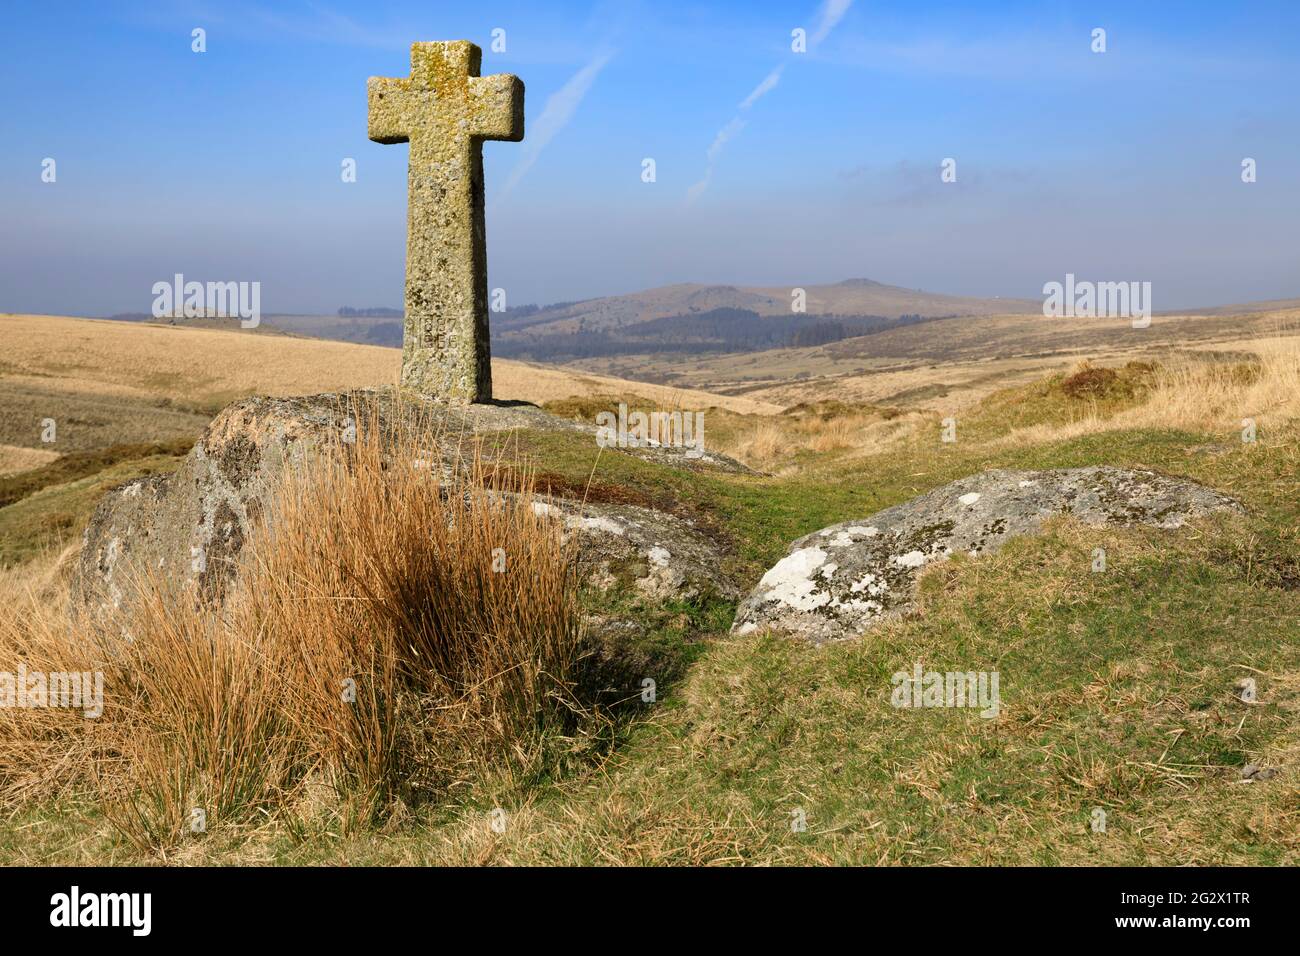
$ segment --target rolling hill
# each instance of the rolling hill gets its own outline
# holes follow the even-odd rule
[[[397,377],[402,355],[395,349],[319,340],[253,330],[202,328],[138,322],[128,323],[55,316],[0,314],[0,339],[4,344],[0,381],[0,473],[31,467],[68,452],[86,452],[117,443],[164,441],[196,437],[219,409],[232,400],[254,394],[289,395],[393,384]],[[542,402],[599,395],[629,395],[663,407],[718,407],[741,413],[771,414],[779,407],[749,398],[714,396],[665,386],[629,382],[595,374],[494,359],[494,390],[498,398]],[[42,443],[41,422],[48,417],[58,421],[57,444]]]
[[[868,279],[850,279],[835,284],[802,286],[805,297],[803,312],[792,311],[792,287],[686,283],[659,287],[633,293],[543,306],[526,305],[491,314],[494,356],[553,362],[648,353],[700,352],[734,353],[789,346],[821,344],[939,318],[1042,312],[1039,301],[953,296],[891,286]],[[292,334],[385,346],[401,346],[402,319],[391,310],[349,310],[339,315],[267,314],[265,322]]]
[[[1041,304],[1029,300],[985,299],[944,295],[886,285],[869,279],[852,279],[833,284],[803,286],[803,310],[793,309],[795,287],[744,287],[727,285],[677,284],[634,293],[537,308],[529,305],[492,316],[495,353],[506,356],[552,361],[643,353],[708,352],[731,353],[806,344],[822,344],[934,319],[961,316],[1041,312]]]

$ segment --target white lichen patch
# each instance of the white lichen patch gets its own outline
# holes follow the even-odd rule
[[[660,546],[654,546],[646,553],[651,564],[657,567],[667,567],[672,554],[666,549]]]
[[[869,600],[850,600],[841,602],[837,600],[834,604],[842,610],[847,611],[874,616],[880,614],[883,610],[883,606],[880,602]]]
[[[570,528],[580,528],[586,531],[598,531],[623,536],[626,532],[626,528],[622,525],[610,518],[602,516],[584,517],[574,516],[566,519],[566,525]]]
[[[865,592],[873,596],[878,596],[888,590],[888,583],[868,571],[862,578],[850,584],[850,592],[859,593]]]
[[[977,492],[971,492],[961,495],[958,499],[959,503],[968,507],[973,505],[981,499],[982,495]]]
[[[832,598],[827,592],[819,592],[812,576],[826,563],[827,553],[820,548],[811,547],[797,550],[786,556],[765,573],[758,586],[765,599],[789,606],[798,610],[809,611],[826,605]]]
[[[926,555],[922,552],[918,550],[913,550],[905,554],[896,556],[892,559],[895,564],[903,567],[918,568],[925,564],[927,559]]]
[[[822,578],[829,580],[840,566],[834,563],[824,565],[820,570],[819,573]]]
[[[875,526],[852,526],[838,531],[829,543],[831,547],[842,547],[851,546],[858,538],[873,537],[880,533]],[[822,534],[829,534],[828,531]]]

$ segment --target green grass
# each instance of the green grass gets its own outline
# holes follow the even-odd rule
[[[1119,431],[1030,446],[999,446],[990,440],[1016,427],[1077,417],[1080,401],[1104,401],[1112,411],[1140,399],[1141,388],[1076,399],[1063,393],[1061,378],[993,398],[960,422],[957,443],[941,444],[937,427],[881,455],[856,460],[828,455],[795,479],[690,473],[597,449],[589,437],[561,432],[525,435],[520,442],[542,471],[577,486],[616,488],[631,500],[685,514],[715,532],[731,551],[724,569],[747,588],[797,537],[834,522],[855,519],[986,468],[1045,468],[1105,464],[1181,474],[1241,498],[1250,513],[1170,533],[1146,529],[1091,529],[1063,520],[986,558],[935,565],[923,576],[917,612],[854,641],[817,648],[776,636],[727,637],[734,606],[724,601],[643,606],[644,632],[611,652],[609,666],[629,698],[611,743],[583,769],[520,792],[489,779],[454,801],[400,818],[385,832],[349,830],[327,812],[309,825],[272,820],[253,831],[217,827],[182,851],[182,861],[287,863],[559,863],[1294,864],[1300,860],[1300,806],[1295,801],[1300,735],[1300,480],[1299,429],[1264,435],[1252,446],[1217,435],[1154,429]],[[142,862],[92,813],[76,804],[25,809],[0,824],[0,857],[13,860]],[[890,705],[891,675],[920,661],[930,670],[998,671],[1002,704],[995,721],[962,709],[898,710]],[[0,510],[0,543],[9,548],[10,510],[94,493],[73,482]],[[1240,783],[1239,770],[1248,761],[1281,770],[1271,781]],[[1248,675],[1258,681],[1259,703],[1238,700],[1233,683]],[[487,814],[500,804],[509,816],[505,834],[490,829]],[[1090,572],[1094,547],[1107,549],[1107,571]],[[657,682],[653,704],[636,696],[645,676]],[[1092,832],[1089,822],[1098,808],[1106,812],[1106,833]],[[791,830],[797,812],[807,829]]]
[[[104,492],[117,485],[137,477],[174,471],[192,441],[171,443],[150,443],[137,446],[115,446],[103,452],[74,453],[35,470],[0,480],[0,495],[11,496],[14,500],[0,508],[0,569],[20,564],[52,550],[58,550],[78,539]]]
[[[66,454],[45,465],[13,475],[0,476],[0,508],[14,503],[44,488],[66,483],[97,474],[116,465],[134,460],[163,456],[177,457],[186,455],[193,444],[191,439],[183,438],[169,441],[113,445],[104,449]]]

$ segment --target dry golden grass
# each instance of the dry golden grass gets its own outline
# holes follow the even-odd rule
[[[1239,433],[1251,419],[1259,432],[1300,418],[1300,337],[1277,336],[1175,356],[1165,364],[1137,366],[1150,370],[1139,393],[1131,394],[1128,407],[1105,407],[1088,392],[1093,377],[1099,387],[1118,375],[1111,368],[1085,359],[1074,363],[1061,387],[1071,400],[1069,421],[1052,420],[1016,428],[988,441],[991,448],[1041,444],[1121,429],[1148,428],[1176,428],[1218,434]],[[886,453],[922,430],[935,427],[936,414],[917,407],[901,410],[828,401],[790,408],[783,414],[750,421],[749,426],[715,430],[715,447],[751,466],[778,476],[804,471],[810,458],[844,459]],[[958,414],[963,402],[950,407],[945,399],[944,414]],[[1017,392],[1001,392],[1023,401],[1038,401]],[[822,414],[800,414],[806,408],[823,410]],[[985,418],[997,415],[985,408]]]
[[[0,378],[18,386],[53,387],[72,393],[88,391],[108,397],[147,400],[179,396],[220,402],[251,394],[293,395],[395,384],[402,356],[397,349],[280,335],[105,321],[53,316],[0,314],[0,337],[5,342]],[[765,402],[656,385],[499,359],[492,361],[495,397],[541,403],[551,400],[592,395],[635,393],[654,403],[699,407],[718,406],[749,414],[773,413],[780,408]]]
[[[452,477],[424,465],[436,436],[419,429],[382,448],[373,425],[350,447],[334,447],[286,478],[274,517],[251,544],[248,561],[222,614],[198,605],[192,592],[154,580],[137,581],[130,611],[89,635],[66,620],[53,558],[8,579],[6,598],[22,587],[30,593],[0,625],[0,671],[102,671],[105,709],[97,720],[69,708],[0,709],[0,790],[9,802],[94,790],[112,823],[140,848],[166,852],[187,833],[195,807],[206,812],[207,826],[247,824],[269,814],[293,822],[323,805],[347,824],[370,823],[392,807],[431,795],[455,795],[491,765],[494,776],[536,774],[568,744],[565,737],[582,711],[571,690],[584,647],[571,554],[558,526],[534,508],[529,479],[515,471],[489,477],[477,456]]]
[[[40,449],[9,445],[0,445],[0,477],[14,474],[36,468],[55,460],[60,456],[57,452]]]
[[[796,406],[780,416],[765,417],[754,422],[747,428],[733,429],[723,433],[725,439],[715,443],[717,450],[762,471],[782,475],[792,474],[802,470],[798,460],[802,456],[860,457],[882,452],[914,434],[918,428],[931,423],[934,417],[927,412],[845,406],[830,403],[826,406]]]
[[[1123,429],[1172,428],[1221,434],[1241,432],[1249,418],[1261,432],[1300,417],[1300,337],[1275,336],[1171,357],[1166,364],[1136,364],[1116,369],[1085,359],[1066,369],[1067,378],[1040,379],[1033,385],[996,392],[993,405],[978,406],[973,413],[994,425],[1009,401],[1036,417],[1051,419],[1013,428],[987,440],[990,448],[1027,446]],[[829,400],[791,408],[781,415],[745,420],[714,432],[716,449],[765,472],[786,476],[826,462],[875,455],[895,450],[923,430],[935,428],[939,414],[914,405],[891,409]],[[942,415],[970,414],[964,403],[970,393],[951,405],[944,399]],[[1112,395],[1115,387],[1129,390]]]
[[[1109,416],[1090,410],[1075,420],[1064,424],[1049,423],[1014,430],[998,440],[1001,445],[1031,444],[1126,428],[1173,428],[1221,433],[1242,430],[1248,418],[1260,429],[1278,425],[1300,417],[1300,337],[1280,337],[1259,340],[1213,351],[1231,351],[1235,356],[1248,359],[1240,362],[1207,361],[1204,356],[1191,356],[1155,368],[1150,392],[1142,403]],[[1076,368],[1092,368],[1091,363],[1084,363]]]
[[[750,432],[738,434],[732,443],[720,449],[725,453],[755,467],[767,469],[785,459],[789,448],[786,430],[777,424],[765,422],[754,426]]]
[[[1300,329],[1300,310],[1290,307],[1265,311],[1207,315],[1156,315],[1149,328],[1134,330],[1126,319],[1047,319],[1040,315],[976,316],[917,324],[814,348],[784,348],[740,354],[680,354],[587,360],[576,364],[617,375],[670,377],[684,386],[734,394],[786,406],[819,399],[934,408],[941,398],[946,413],[961,413],[995,390],[1023,385],[1061,371],[1085,357],[1107,365],[1136,359],[1163,362],[1188,350],[1236,348],[1262,338],[1293,335]]]
[[[1300,412],[1300,337],[1255,340],[1232,350],[1244,349],[1257,358],[1248,368],[1187,362],[1165,368],[1158,374],[1156,388],[1146,408],[1150,423],[1174,421],[1182,427],[1220,427],[1225,419],[1255,418],[1260,423],[1273,424],[1295,418]],[[1213,351],[1227,351],[1221,346]]]

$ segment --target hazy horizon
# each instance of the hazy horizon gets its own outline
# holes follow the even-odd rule
[[[152,284],[178,273],[202,281],[260,281],[265,313],[330,314],[342,306],[400,308],[404,265],[407,149],[366,139],[366,77],[406,75],[411,40],[468,38],[483,47],[483,73],[514,72],[527,84],[525,142],[485,144],[490,286],[506,288],[509,306],[581,300],[688,282],[738,286],[825,285],[856,277],[950,295],[1041,299],[1043,284],[1071,274],[1098,281],[1151,281],[1156,312],[1300,296],[1290,245],[1300,206],[1294,90],[1300,77],[1300,8],[1268,1],[1223,10],[1212,3],[1002,3],[982,5],[848,2],[660,4],[595,1],[540,9],[525,3],[486,4],[471,12],[430,4],[173,3],[51,8],[25,1],[8,8],[0,71],[7,106],[0,116],[0,203],[7,215],[0,252],[0,311],[101,315],[150,311]],[[791,29],[807,30],[808,52],[791,52]],[[206,53],[191,52],[192,29],[206,30]],[[956,182],[941,182],[941,162],[956,159]],[[341,182],[340,164],[355,159],[357,182]],[[1242,182],[1241,162],[1256,160],[1257,182]],[[1106,53],[1091,52],[1095,28],[1106,30]],[[642,182],[643,159],[655,159],[656,182]],[[56,182],[42,182],[44,159],[56,160]],[[493,29],[505,30],[505,52],[492,51]]]
[[[546,309],[606,298],[614,298],[682,286],[698,286],[708,288],[785,288],[785,283],[768,283],[754,284],[685,280],[654,287],[631,289],[625,291],[571,299],[541,302],[510,302],[510,309],[531,308]],[[382,310],[393,313],[393,318],[402,315],[402,304],[398,303],[368,302],[345,302],[336,307],[317,311],[286,309],[264,310],[265,318],[300,316],[305,317],[335,316],[346,308],[361,312]],[[152,316],[147,308],[107,313],[87,313],[33,312],[25,310],[0,310],[28,314],[110,319],[125,316]],[[1180,307],[1185,311],[1277,301],[1300,300],[1300,294],[1265,299],[1199,303]],[[863,277],[856,276],[824,283],[805,283],[809,288],[851,284],[861,282],[872,282],[906,291],[932,293],[936,290],[894,286],[890,283]],[[1042,300],[1044,296],[1004,296],[994,295],[980,298],[1036,302]],[[1178,313],[1180,309],[1155,309],[1154,313]],[[960,292],[940,293],[969,299]],[[356,318],[383,318],[387,316],[361,316]],[[789,283],[792,290],[796,283]]]

